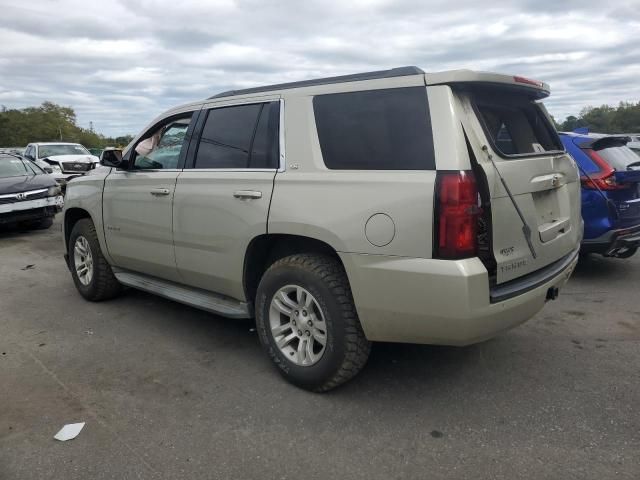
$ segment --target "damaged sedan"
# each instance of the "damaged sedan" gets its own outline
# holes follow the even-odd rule
[[[56,182],[53,177],[35,164],[17,155],[5,153],[0,153],[0,226],[16,226],[29,229],[46,229],[52,225],[55,214],[61,210],[63,205],[63,199],[60,186]]]

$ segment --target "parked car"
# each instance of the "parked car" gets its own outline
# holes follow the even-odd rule
[[[597,253],[607,256],[627,258],[633,255],[640,245],[640,158],[627,147],[629,137],[621,136],[594,134],[561,133],[561,139],[567,151],[573,156],[581,172],[582,194],[582,213],[585,225],[581,251],[585,253]]]
[[[52,224],[54,215],[61,210],[63,203],[60,189],[55,180],[36,165],[18,155],[6,153],[0,153],[0,226],[11,226],[18,225],[25,228],[49,228]]]
[[[579,176],[574,162],[566,152],[540,100],[549,95],[549,85],[520,77],[464,71],[427,74],[413,67],[227,92],[173,109],[153,120],[124,151],[105,150],[101,162],[113,169],[73,180],[66,194],[63,232],[68,265],[79,293],[92,302],[117,296],[124,284],[231,318],[256,318],[258,336],[269,357],[288,380],[311,391],[328,391],[351,378],[365,365],[372,341],[466,345],[486,340],[529,319],[556,295],[575,267],[582,231]]]
[[[46,143],[32,143],[27,146],[25,150],[24,156],[33,161],[53,175],[57,182],[64,187],[69,180],[76,177],[81,176],[94,169],[99,165],[99,158],[91,154],[84,146],[74,143],[58,143],[48,142]]]
[[[640,134],[634,133],[629,134],[616,134],[611,136],[622,137],[627,137],[629,140],[626,146],[632,150],[635,153],[640,156]],[[589,133],[588,132],[582,132],[583,133]]]

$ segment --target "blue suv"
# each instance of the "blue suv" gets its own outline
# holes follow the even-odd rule
[[[560,133],[560,137],[566,149],[576,161],[581,175],[582,195],[582,214],[584,222],[584,236],[581,248],[582,253],[599,253],[605,256],[627,258],[633,255],[640,245],[640,158],[626,145],[630,138],[582,132],[578,133]]]

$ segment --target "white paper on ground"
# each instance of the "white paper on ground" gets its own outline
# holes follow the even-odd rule
[[[54,437],[56,439],[60,441],[65,441],[73,439],[78,435],[85,425],[85,421],[80,423],[70,424],[65,425]]]

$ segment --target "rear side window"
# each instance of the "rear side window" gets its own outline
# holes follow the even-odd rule
[[[321,95],[315,96],[313,102],[316,125],[324,162],[329,169],[381,170],[431,170],[435,168],[432,133],[426,91],[425,87],[400,88]]]
[[[620,146],[616,147],[612,147],[599,150],[596,152],[612,167],[618,171],[624,171],[628,169],[640,169],[640,158],[629,148],[625,146]]]
[[[212,109],[208,113],[199,142],[195,162],[195,168],[214,168],[218,169],[241,168],[277,168],[278,162],[278,139],[279,105],[278,101],[264,104],[252,104]]]
[[[539,104],[524,95],[511,94],[490,89],[477,89],[472,94],[477,112],[486,134],[499,152],[505,156],[535,154],[564,150],[555,130]]]

